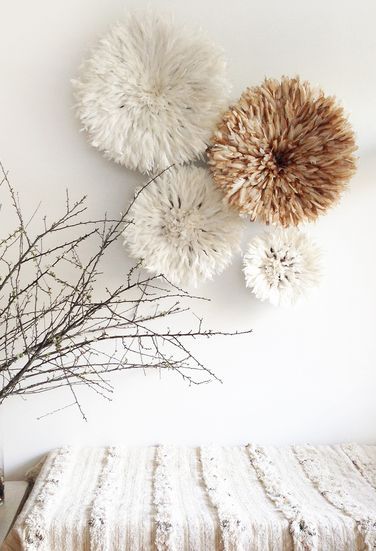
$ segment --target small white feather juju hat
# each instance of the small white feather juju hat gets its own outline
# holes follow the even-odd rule
[[[244,257],[244,265],[243,269],[247,286],[252,290],[256,297],[262,300],[268,300],[275,305],[291,305],[310,288],[318,285],[320,273],[320,253],[318,248],[306,235],[295,228],[285,229],[275,229],[253,238],[249,244],[248,249]]]
[[[226,107],[229,90],[229,84],[225,75],[225,63],[221,51],[202,32],[175,25],[169,16],[161,15],[151,11],[130,13],[123,22],[117,24],[102,38],[89,59],[83,64],[80,78],[73,81],[77,106],[77,113],[90,142],[93,146],[104,152],[105,156],[131,169],[157,173],[174,163],[181,164],[190,161],[204,153],[215,125]]]
[[[175,285],[195,285],[205,279],[212,279],[214,275],[222,272],[230,262],[233,252],[239,250],[243,223],[238,214],[224,204],[222,192],[215,186],[207,169],[190,166],[184,166],[170,169],[146,186],[137,197],[130,209],[129,216],[131,223],[127,224],[123,234],[125,239],[124,243],[130,255],[136,259],[142,259],[144,267],[153,274],[162,274]]]

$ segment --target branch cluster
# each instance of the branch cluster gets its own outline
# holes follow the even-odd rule
[[[202,320],[195,318],[194,325],[185,330],[169,329],[169,321],[189,310],[189,301],[198,298],[171,284],[162,276],[146,276],[139,265],[133,266],[124,277],[121,284],[112,288],[106,287],[106,277],[101,271],[101,263],[105,254],[127,225],[132,223],[128,216],[132,204],[118,220],[85,220],[86,197],[72,204],[67,193],[63,214],[51,223],[44,217],[42,230],[36,232],[32,230],[34,215],[25,222],[18,197],[10,183],[4,168],[1,164],[2,190],[7,190],[17,221],[17,227],[0,241],[0,404],[11,395],[26,395],[66,386],[73,395],[73,401],[82,411],[76,392],[76,385],[86,385],[101,395],[109,397],[112,387],[107,375],[115,371],[138,369],[172,370],[191,383],[201,383],[218,378],[187,348],[187,338],[208,337],[219,333],[203,329]]]

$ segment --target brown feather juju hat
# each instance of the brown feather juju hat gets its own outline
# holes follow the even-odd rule
[[[267,223],[278,223],[284,226],[296,225],[303,221],[314,220],[337,201],[347,182],[355,171],[355,155],[356,145],[353,131],[341,108],[332,97],[325,97],[322,91],[312,89],[308,82],[283,77],[281,81],[266,79],[261,86],[249,88],[244,92],[239,101],[226,112],[212,139],[212,145],[208,151],[209,163],[215,181],[225,194],[227,201],[241,212],[250,215],[251,220],[257,220]]]

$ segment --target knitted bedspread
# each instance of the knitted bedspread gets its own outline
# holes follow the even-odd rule
[[[4,545],[3,550],[88,551],[130,550],[189,551],[233,550],[240,551],[318,550],[329,551],[376,549],[376,447],[347,444],[335,446],[299,446],[280,448],[255,446],[186,448],[173,447],[57,449],[49,454],[36,480],[31,494]]]

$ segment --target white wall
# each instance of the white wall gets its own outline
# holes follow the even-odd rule
[[[320,290],[307,302],[291,310],[278,310],[253,298],[244,286],[239,257],[225,274],[199,290],[214,301],[204,309],[209,324],[226,329],[253,327],[253,336],[202,343],[201,355],[225,383],[190,388],[173,375],[162,377],[132,373],[117,378],[115,399],[110,404],[86,392],[82,400],[90,422],[85,423],[72,408],[39,421],[35,418],[70,401],[69,397],[59,393],[7,401],[2,413],[5,429],[5,452],[9,478],[21,476],[27,466],[49,448],[70,442],[91,444],[176,442],[197,443],[211,441],[235,443],[252,440],[277,443],[297,441],[332,442],[343,440],[376,441],[375,291],[376,113],[375,34],[376,3],[372,0],[319,0],[308,2],[293,0],[258,2],[251,0],[157,0],[152,4],[173,8],[179,18],[204,26],[227,51],[235,99],[247,85],[258,83],[264,76],[300,75],[342,99],[357,132],[360,149],[359,171],[339,206],[307,229],[321,244],[325,252],[325,275]],[[0,159],[11,172],[11,180],[18,189],[25,207],[31,210],[40,200],[51,214],[58,211],[66,186],[73,197],[88,193],[90,208],[95,215],[107,210],[114,215],[125,205],[140,177],[108,161],[88,146],[73,116],[70,82],[86,50],[131,3],[118,0],[67,0],[63,2],[14,0],[2,3],[0,25]],[[108,273],[127,266],[119,244],[119,261],[106,267]],[[1,212],[1,230],[7,229],[7,212]],[[253,224],[248,233],[255,233],[259,228]]]

